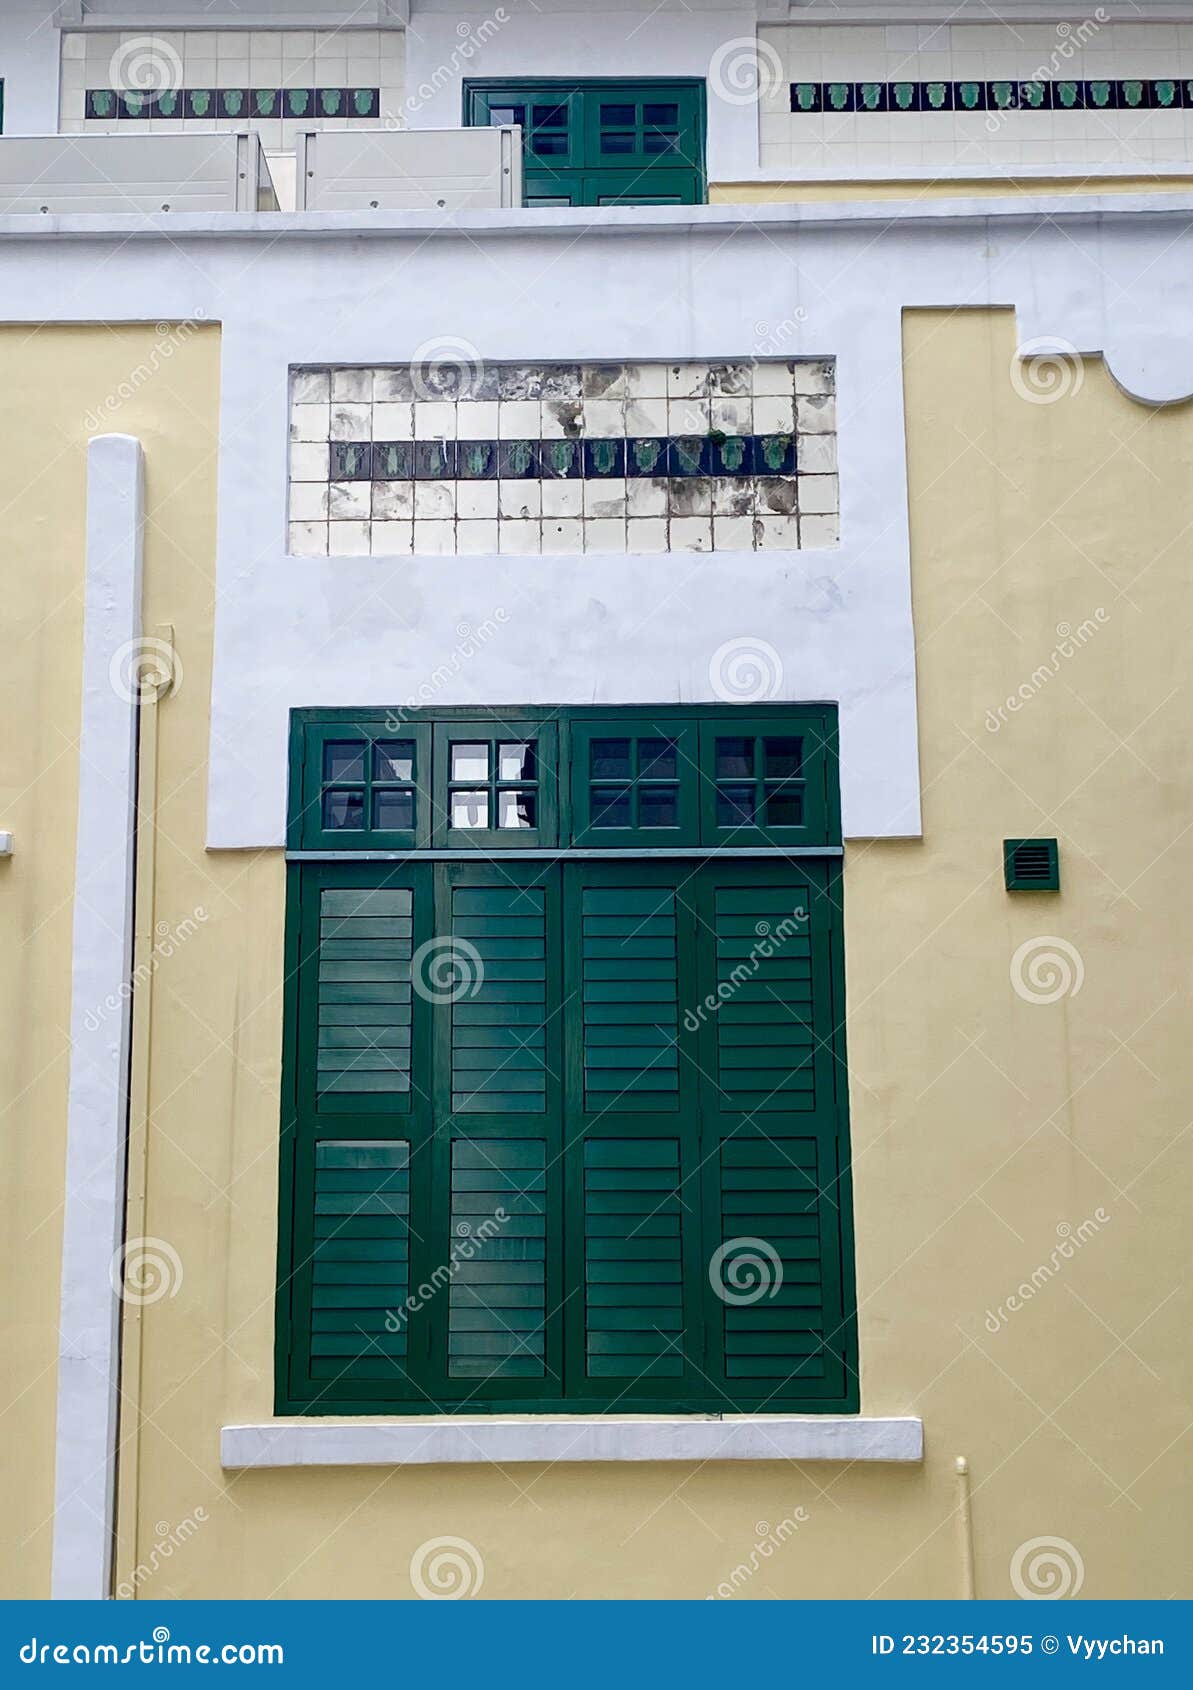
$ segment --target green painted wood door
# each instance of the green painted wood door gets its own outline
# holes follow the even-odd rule
[[[697,79],[660,79],[652,81],[593,80],[575,83],[550,79],[502,80],[465,83],[464,118],[468,125],[520,125],[523,133],[524,195],[527,206],[702,203],[705,199],[705,87]]]

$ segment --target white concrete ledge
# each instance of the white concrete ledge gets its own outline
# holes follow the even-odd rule
[[[826,1415],[711,1419],[684,1417],[593,1418],[553,1417],[424,1418],[378,1421],[291,1420],[223,1427],[221,1435],[221,1462],[225,1469],[473,1463],[748,1460],[752,1461],[919,1462],[923,1454],[923,1426],[919,1417],[871,1418]]]

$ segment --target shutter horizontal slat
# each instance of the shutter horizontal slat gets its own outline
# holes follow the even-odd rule
[[[314,1202],[316,1220],[312,1264],[310,1347],[313,1373],[317,1378],[346,1370],[351,1377],[358,1361],[384,1360],[393,1369],[407,1353],[406,1323],[399,1317],[409,1293],[409,1145],[407,1141],[363,1142],[325,1140],[315,1145]]]
[[[683,1371],[682,1337],[684,1326],[679,1146],[677,1139],[643,1140],[589,1139],[584,1143],[585,1325],[586,1370],[589,1377],[678,1377]]]
[[[454,1140],[451,1149],[451,1237],[467,1239],[467,1257],[455,1263],[449,1294],[447,1348],[450,1377],[542,1378],[545,1368],[546,1250],[546,1144],[541,1140]]]
[[[678,962],[675,888],[671,887],[615,887],[586,885],[581,889],[579,903],[584,1107],[595,1113],[672,1113],[679,1107],[678,1036]]]

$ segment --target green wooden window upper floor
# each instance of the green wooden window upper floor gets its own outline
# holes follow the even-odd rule
[[[468,125],[519,125],[523,135],[525,203],[530,206],[702,203],[706,197],[705,163],[705,89],[702,80],[673,78],[650,81],[593,80],[574,82],[553,79],[470,81],[465,84],[464,118]]]
[[[734,709],[702,706],[608,709],[407,712],[300,710],[293,715],[290,847],[299,850],[513,849],[571,847],[631,849],[799,847],[840,843],[836,710],[830,705],[756,705]]]

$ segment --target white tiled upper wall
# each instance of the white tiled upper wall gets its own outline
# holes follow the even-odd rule
[[[1092,14],[1083,24],[904,24],[819,27],[788,25],[759,29],[766,93],[760,112],[760,164],[767,174],[892,174],[905,167],[1095,165],[1179,163],[1193,157],[1193,110],[1083,111],[792,113],[789,86],[794,81],[1060,80],[1086,78],[1184,78],[1193,76],[1193,25],[1099,24]]]
[[[299,132],[311,129],[341,129],[403,117],[405,38],[403,30],[335,29],[151,30],[147,27],[133,31],[86,30],[62,33],[60,132],[182,132],[196,127],[256,131],[267,151],[290,151]],[[159,86],[207,89],[234,88],[380,88],[379,117],[372,119],[306,117],[300,120],[234,118],[106,120],[85,117],[87,89],[128,87],[144,90]]]

